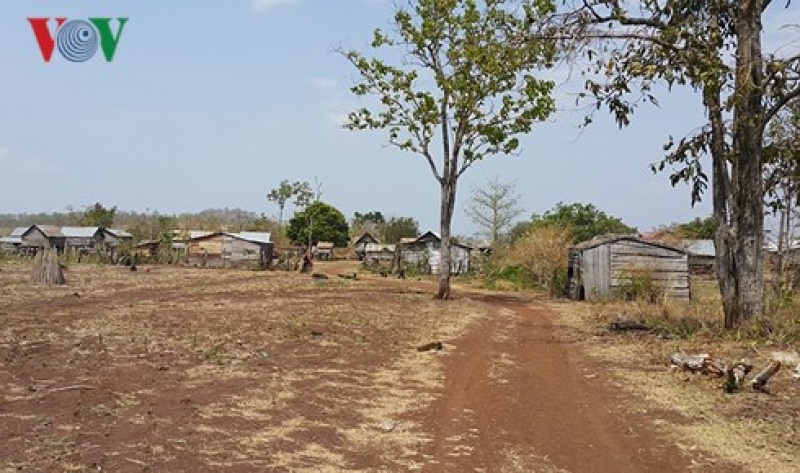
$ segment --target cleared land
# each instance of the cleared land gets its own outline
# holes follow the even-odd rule
[[[0,283],[0,469],[10,471],[411,471],[586,471],[598,465],[620,471],[684,471],[688,468],[735,471],[739,469],[693,443],[683,449],[671,438],[673,414],[666,408],[639,413],[625,407],[639,405],[643,396],[620,388],[605,363],[583,355],[592,338],[579,330],[558,324],[559,318],[542,303],[524,298],[459,290],[459,299],[443,303],[431,299],[431,287],[425,282],[365,278],[355,281],[335,277],[348,268],[320,265],[332,278],[323,281],[295,274],[152,267],[133,272],[120,268],[86,265],[69,268],[67,287],[46,288],[29,285],[29,265],[3,265]],[[419,352],[415,347],[433,341],[444,341],[444,350]]]

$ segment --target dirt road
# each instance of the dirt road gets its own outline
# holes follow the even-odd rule
[[[632,402],[621,389],[612,385],[602,367],[588,361],[568,332],[554,323],[555,315],[539,306],[503,296],[486,296],[482,299],[490,305],[492,315],[449,349],[456,351],[447,363],[445,392],[425,413],[421,421],[435,439],[424,448],[425,471],[485,471],[600,472],[739,471],[699,452],[686,453],[656,432],[652,418],[644,419],[624,410],[621,405]]]

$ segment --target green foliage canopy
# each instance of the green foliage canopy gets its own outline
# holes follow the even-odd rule
[[[86,209],[81,220],[83,225],[87,226],[109,228],[113,226],[117,209],[116,207],[107,208],[98,202]]]
[[[419,225],[416,219],[409,217],[391,217],[383,226],[383,235],[385,243],[392,244],[399,243],[402,238],[409,238],[419,236]]]
[[[712,216],[702,219],[697,217],[693,220],[685,223],[677,224],[675,228],[678,237],[685,239],[713,239],[716,226],[714,217]]]
[[[337,209],[321,201],[310,204],[305,210],[296,213],[289,221],[287,231],[287,236],[298,245],[305,245],[309,243],[315,244],[320,241],[332,241],[336,246],[343,247],[347,246],[349,237],[349,227],[345,216]]]
[[[598,236],[610,233],[621,234],[634,234],[638,230],[623,223],[621,219],[609,215],[597,208],[592,204],[573,203],[568,205],[559,201],[554,208],[541,215],[534,214],[529,224],[529,228],[539,228],[552,226],[572,229],[574,243],[586,241]]]

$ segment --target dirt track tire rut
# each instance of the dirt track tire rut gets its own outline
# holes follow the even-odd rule
[[[446,363],[446,380],[443,394],[425,413],[422,423],[434,439],[423,450],[424,471],[439,472],[483,471],[600,472],[688,471],[740,471],[734,468],[723,467],[720,462],[706,463],[709,457],[701,452],[684,452],[657,432],[650,419],[638,416],[620,407],[624,402],[633,402],[623,390],[612,385],[602,366],[587,359],[576,342],[570,341],[561,327],[557,326],[554,315],[543,307],[523,302],[488,300],[490,316],[455,343],[454,352]]]

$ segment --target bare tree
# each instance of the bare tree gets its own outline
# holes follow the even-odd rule
[[[479,228],[479,233],[489,238],[494,249],[515,221],[524,211],[519,204],[521,196],[517,191],[517,182],[502,182],[499,177],[495,176],[487,181],[482,187],[474,186],[470,199],[465,209],[465,213]]]

